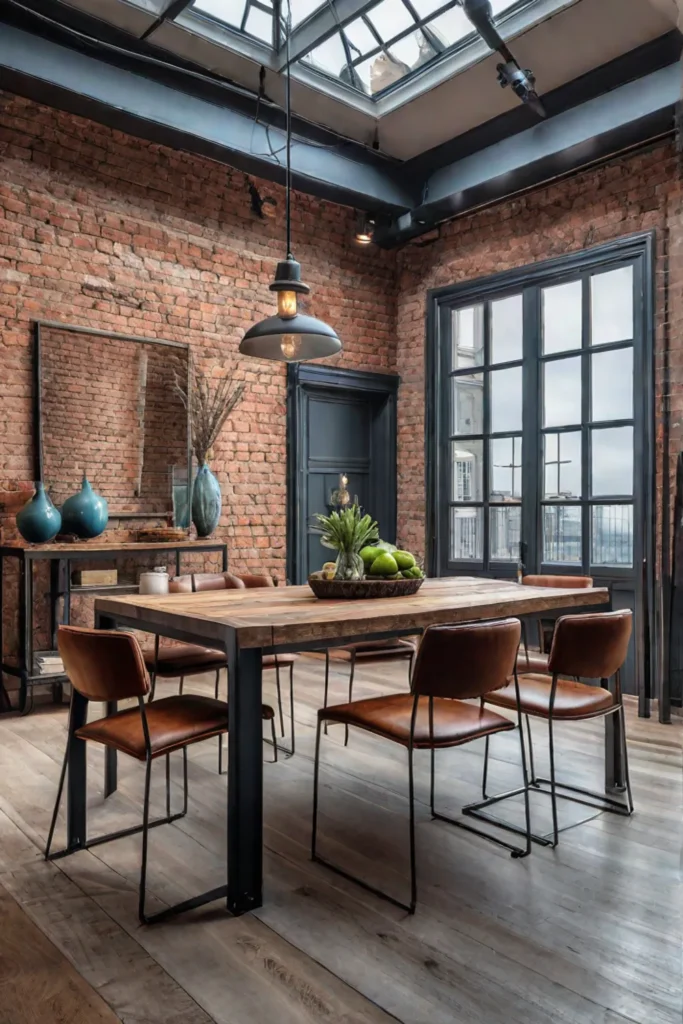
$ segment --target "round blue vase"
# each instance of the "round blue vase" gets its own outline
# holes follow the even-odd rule
[[[81,491],[67,499],[62,508],[62,529],[64,533],[72,533],[83,539],[90,539],[98,536],[105,530],[108,520],[108,508],[106,500],[94,492],[84,473]]]
[[[30,543],[44,543],[54,538],[60,531],[62,523],[62,518],[59,510],[55,507],[46,491],[42,482],[36,482],[34,495],[19,512],[16,517],[17,527],[22,537]]]
[[[196,528],[198,537],[202,538],[210,536],[218,524],[220,517],[222,505],[222,499],[220,487],[217,479],[211,471],[205,462],[198,470],[194,483],[192,498],[192,520]]]

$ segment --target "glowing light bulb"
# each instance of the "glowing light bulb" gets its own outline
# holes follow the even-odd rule
[[[282,354],[285,360],[290,361],[295,360],[299,355],[301,348],[301,338],[295,335],[283,335],[280,344]]]
[[[283,318],[291,318],[297,315],[297,295],[295,291],[288,291],[278,291],[277,296],[277,303],[278,315]]]

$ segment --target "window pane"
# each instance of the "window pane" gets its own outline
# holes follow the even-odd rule
[[[451,433],[457,435],[479,434],[483,433],[483,373],[451,378],[452,396],[452,410]]]
[[[346,55],[339,32],[335,34],[307,54],[303,59],[331,75],[339,77],[348,82],[342,73],[347,66]]]
[[[631,566],[633,562],[633,507],[624,505],[604,505],[591,508],[592,523],[591,528],[591,565]]]
[[[483,508],[451,508],[451,524],[450,557],[452,561],[465,560],[469,561],[482,560],[483,542]]]
[[[474,27],[460,7],[455,7],[440,15],[428,23],[427,27],[435,33],[445,46],[450,46],[471,35],[475,32]]]
[[[578,506],[555,506],[543,507],[543,563],[582,563],[582,543],[581,510]]]
[[[581,455],[582,443],[580,430],[557,434],[546,434],[544,438],[544,495],[545,499],[568,498],[582,498],[582,476]]]
[[[452,311],[452,369],[458,369],[483,365],[484,359],[484,337],[483,304],[462,309]]]
[[[365,14],[377,30],[381,38],[386,41],[391,39],[415,23],[414,19],[402,0],[382,0],[379,4]]]
[[[544,426],[564,426],[581,423],[581,357],[574,357],[544,363],[544,377],[543,400],[544,408]]]
[[[609,272],[595,275],[591,279],[591,315],[592,331],[591,340],[593,345],[597,345],[632,339],[634,335],[633,282],[633,266],[628,266]]]
[[[412,0],[412,5],[421,19],[427,18],[431,14],[438,9],[444,6],[444,0]]]
[[[209,15],[223,22],[239,28],[241,26],[242,18],[244,13],[246,0],[195,0],[193,9]]]
[[[518,561],[520,553],[521,523],[521,505],[512,505],[507,507],[490,507],[489,536],[490,559],[497,561]]]
[[[315,11],[320,8],[326,6],[326,1],[316,0],[289,0],[291,8],[292,21],[292,25],[295,26],[304,20]],[[288,9],[285,6],[283,13]]]
[[[633,427],[628,427],[617,428],[593,429],[591,438],[592,456],[592,496],[625,495],[633,495]]]
[[[374,50],[378,45],[376,38],[362,18],[358,18],[344,26],[344,32],[350,44],[358,50],[358,54],[353,54],[354,57]]]
[[[490,442],[490,501],[522,500],[522,437],[494,439]]]
[[[435,57],[437,52],[421,31],[417,30],[406,36],[390,46],[390,53],[393,58],[404,63],[409,70],[414,70]]]
[[[522,294],[491,302],[491,363],[506,362],[521,359],[523,354],[523,301]]]
[[[374,95],[388,88],[400,80],[410,72],[411,68],[406,62],[394,56],[390,53],[383,51],[357,66],[357,71],[364,84],[369,87],[370,93]]]
[[[591,359],[592,420],[629,419],[633,417],[633,350],[629,348],[594,354]]]
[[[245,25],[245,31],[259,39],[270,44],[272,43],[273,33],[273,27],[272,16],[258,8],[251,6]]]
[[[516,367],[510,369],[495,371],[490,373],[491,402],[491,429],[493,433],[521,430],[522,426],[522,367]]]
[[[457,441],[451,443],[452,475],[452,485],[451,492],[453,501],[471,502],[483,500],[483,441],[477,441],[469,442]]]
[[[581,347],[582,339],[582,285],[580,281],[546,288],[542,292],[543,352],[547,354]]]

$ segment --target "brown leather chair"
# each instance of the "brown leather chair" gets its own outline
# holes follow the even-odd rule
[[[547,632],[552,633],[554,622],[550,620],[537,619],[539,651],[530,650],[526,641],[526,629],[523,625],[523,635],[524,641],[518,656],[517,669],[519,673],[528,672],[548,673],[548,654],[545,649]],[[522,585],[538,587],[566,588],[579,589],[589,588],[593,586],[593,578],[585,576],[569,576],[557,574],[527,575],[522,578]]]
[[[138,914],[142,924],[158,920],[186,908],[187,901],[149,917],[145,913],[146,882],[149,828],[172,822],[185,815],[187,808],[187,746],[228,732],[228,705],[224,702],[201,695],[170,696],[149,704],[143,699],[149,694],[150,682],[138,641],[131,633],[62,626],[58,630],[58,648],[72,687],[67,745],[45,852],[46,859],[54,859],[75,851],[69,849],[50,853],[67,769],[74,746],[79,741],[96,742],[131,756],[146,765],[142,825],[86,841],[80,848],[86,848],[141,831],[143,835]],[[152,762],[163,755],[166,759],[166,817],[149,822],[149,803]],[[175,814],[171,814],[170,773],[170,753],[179,750],[183,752],[183,810]],[[87,722],[87,709],[90,701],[110,703],[137,697],[137,707],[116,712],[104,718]]]
[[[527,856],[531,849],[528,792],[526,798],[527,841],[525,849],[515,846],[462,822],[438,813],[435,808],[435,752],[516,728],[514,722],[485,708],[484,699],[513,679],[512,686],[516,686],[515,660],[521,633],[521,624],[516,618],[493,622],[431,627],[426,630],[419,648],[412,684],[412,692],[395,694],[319,709],[314,768],[314,792],[311,858],[413,914],[417,897],[416,872],[413,758],[414,749],[431,750],[431,774],[430,801],[432,817],[455,825],[506,848],[513,857]],[[326,721],[357,727],[407,748],[409,779],[411,900],[405,904],[321,858],[317,853],[318,792],[321,728]],[[522,735],[521,714],[517,708],[525,786],[527,790],[526,757]],[[478,706],[464,702],[471,699],[479,699]]]
[[[408,682],[410,683],[413,664],[417,649],[416,641],[410,638],[395,638],[387,640],[361,642],[336,648],[328,648],[325,653],[325,676],[323,706],[327,708],[328,700],[330,665],[331,660],[347,663],[350,667],[348,686],[348,701],[352,702],[355,671],[357,662],[368,663],[376,663],[391,660],[408,660]],[[346,726],[344,744],[348,746],[349,730]],[[324,728],[327,735],[327,721]]]
[[[548,835],[532,837],[540,844],[556,847],[559,835],[557,808],[557,796],[623,815],[633,814],[633,804],[629,774],[624,711],[620,672],[626,658],[632,629],[632,614],[630,609],[603,613],[565,615],[558,619],[548,660],[549,676],[538,673],[518,674],[518,693],[522,715],[547,720],[549,736],[550,779],[536,777],[531,746],[530,751],[531,786],[548,791],[551,797],[553,829]],[[589,790],[556,781],[553,723],[591,720],[612,714],[618,716],[626,783],[626,803]],[[486,703],[510,710],[516,706],[517,692],[509,683],[506,687],[486,696]],[[492,820],[481,810],[502,797],[486,797],[484,781],[484,801],[467,808],[476,817]],[[599,686],[579,682],[580,678],[601,680]],[[557,793],[557,788],[580,795],[576,798]],[[616,684],[612,693],[607,685],[613,676]],[[522,791],[504,794],[505,799]]]
[[[225,654],[221,651],[202,646],[185,643],[161,646],[157,635],[153,649],[145,649],[145,660],[152,676],[152,690],[150,700],[154,698],[156,678],[180,678],[179,691],[182,695],[185,677],[206,673],[215,671],[215,684],[214,693],[217,700],[220,695],[220,672],[227,667]],[[273,587],[275,583],[272,577],[250,574],[239,576],[228,572],[218,573],[198,573],[174,578],[169,585],[170,592],[196,593],[206,591],[260,587]],[[291,731],[291,747],[283,752],[290,756],[294,753],[295,747],[293,700],[293,670],[297,655],[264,655],[263,668],[275,668],[279,716],[281,735],[285,736],[280,674],[281,667],[289,667]],[[273,759],[277,762],[279,749],[276,738],[274,709],[269,704],[262,704],[262,719],[271,723],[271,738],[265,741],[273,746]],[[223,740],[219,738],[218,771],[223,771]]]

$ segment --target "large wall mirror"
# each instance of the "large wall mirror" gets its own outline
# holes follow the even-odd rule
[[[145,339],[51,322],[34,323],[36,382],[36,478],[44,481],[56,506],[78,490],[84,470],[94,488],[108,500],[110,517],[164,519],[172,515],[174,526],[189,527],[190,441],[188,413],[175,384],[188,388],[190,346],[176,342]]]

